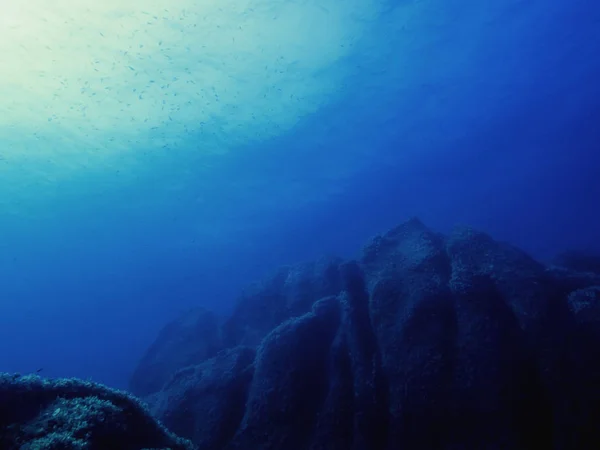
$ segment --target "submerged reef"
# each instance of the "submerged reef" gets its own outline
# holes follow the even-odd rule
[[[0,450],[140,450],[144,449],[165,450],[191,450],[195,448],[191,442],[177,437],[165,429],[157,420],[153,418],[139,401],[130,395],[94,383],[73,379],[48,380],[32,375],[27,376],[0,374]]]
[[[130,390],[148,405],[148,409],[133,396],[91,383],[74,380],[44,380],[36,376],[0,375],[0,449],[67,449],[334,450],[421,450],[542,449],[565,450],[600,448],[600,275],[595,260],[578,256],[560,257],[553,266],[538,262],[519,249],[470,228],[459,228],[447,236],[434,232],[415,218],[371,240],[355,262],[331,258],[284,268],[243,292],[233,313],[223,321],[201,307],[168,324],[143,356],[131,380]]]
[[[201,449],[256,450],[535,449],[577,449],[600,448],[600,276],[589,263],[583,273],[564,263],[548,267],[514,247],[466,227],[445,236],[432,231],[415,218],[370,241],[357,262],[329,259],[282,269],[242,295],[232,315],[222,323],[200,310],[168,325],[145,355],[136,373],[145,375],[133,377],[130,389],[149,403],[151,411],[172,431],[191,440]]]

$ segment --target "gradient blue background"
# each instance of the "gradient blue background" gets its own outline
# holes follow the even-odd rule
[[[99,3],[60,0],[46,15],[41,0],[27,0],[20,10],[0,1],[12,22],[0,22],[0,222],[0,370],[28,372],[43,368],[43,375],[88,378],[125,388],[129,374],[162,325],[191,306],[202,305],[224,315],[232,308],[239,289],[283,265],[326,255],[356,256],[368,238],[414,215],[438,231],[448,231],[456,224],[468,224],[517,245],[544,261],[565,248],[600,252],[600,3],[589,0],[503,0],[484,2],[471,0],[337,1],[150,1],[143,11],[139,0]],[[153,14],[164,14],[143,42],[170,42],[131,56],[146,23]],[[88,87],[99,82],[87,68],[94,58],[104,62],[104,88]],[[186,76],[187,86],[176,91],[166,81]],[[246,44],[242,50],[230,43],[231,36]],[[119,12],[119,3],[132,6],[127,14]],[[202,93],[190,90],[191,84],[203,86]]]

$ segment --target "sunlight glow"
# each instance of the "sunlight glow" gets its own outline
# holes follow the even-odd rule
[[[98,163],[111,155],[160,149],[215,153],[227,152],[242,145],[266,139],[288,130],[302,117],[315,111],[338,95],[345,74],[339,61],[348,55],[375,13],[375,7],[364,1],[310,0],[202,0],[20,0],[0,0],[0,173],[7,161],[36,161],[45,157],[54,163],[75,168],[91,163]]]

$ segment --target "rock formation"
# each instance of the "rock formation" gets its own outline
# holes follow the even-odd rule
[[[37,376],[25,376],[0,374],[0,450],[150,450],[194,450],[192,443],[177,437],[168,431],[149,414],[139,401],[128,394],[110,389],[97,384],[71,379],[45,380]]]
[[[280,450],[563,449],[600,448],[600,273],[575,271],[569,265],[547,267],[518,249],[468,228],[457,229],[449,236],[439,235],[415,219],[371,240],[358,261],[330,260],[284,269],[242,297],[232,316],[222,324],[200,321],[198,334],[182,331],[182,336],[202,336],[205,329],[212,344],[218,327],[221,347],[209,356],[205,339],[158,339],[145,359],[171,371],[167,381],[163,371],[144,370],[149,388],[138,377],[132,381],[132,390],[145,396],[155,414],[169,428],[208,450]],[[174,354],[195,355],[176,367]],[[155,349],[169,347],[167,361],[162,362]],[[167,335],[177,336],[177,326],[171,326]],[[586,260],[586,269],[596,267]]]

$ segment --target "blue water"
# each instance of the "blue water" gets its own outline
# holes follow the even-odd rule
[[[41,372],[47,376],[78,376],[123,388],[138,359],[165,323],[191,306],[202,305],[226,315],[242,287],[281,266],[331,253],[351,258],[371,236],[415,215],[440,232],[465,223],[517,245],[544,261],[565,248],[600,252],[600,3],[592,0],[394,0],[223,0],[78,0],[0,2],[0,371]]]

